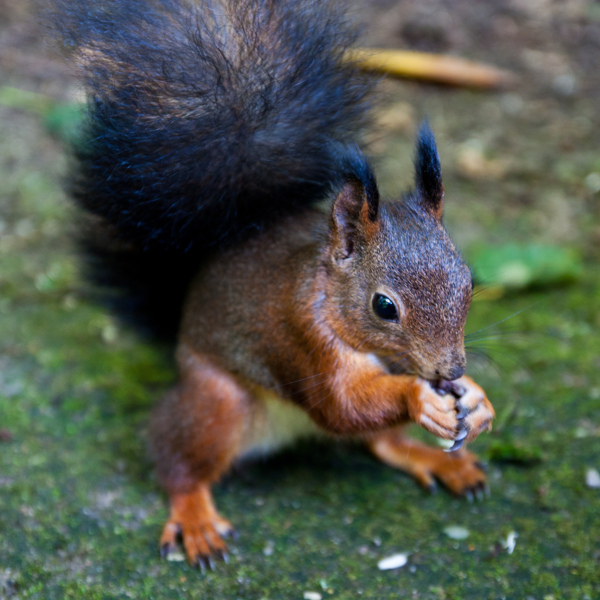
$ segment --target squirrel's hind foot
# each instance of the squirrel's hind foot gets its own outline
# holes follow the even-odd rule
[[[402,429],[399,428],[380,433],[367,441],[368,448],[375,456],[387,464],[403,471],[415,478],[420,485],[432,492],[436,490],[436,481],[438,481],[454,495],[466,497],[470,502],[474,499],[481,499],[489,493],[486,476],[476,455],[463,449],[452,453],[445,452],[440,448],[431,447],[403,436]]]
[[[178,540],[182,541],[188,561],[192,566],[196,566],[203,572],[207,569],[214,570],[216,561],[228,562],[229,554],[223,537],[231,537],[235,539],[235,531],[229,522],[218,514],[213,504],[209,486],[205,484],[199,484],[195,491],[187,493],[176,493],[170,495],[170,516],[163,529],[160,541],[160,549],[161,557],[168,558],[178,548]]]

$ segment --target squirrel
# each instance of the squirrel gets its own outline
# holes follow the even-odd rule
[[[75,147],[70,192],[86,216],[83,240],[91,280],[111,290],[117,312],[175,342],[179,379],[151,415],[150,438],[158,479],[169,497],[170,513],[159,542],[163,558],[174,552],[181,538],[189,561],[203,570],[228,557],[225,538],[235,530],[214,506],[210,488],[239,460],[272,452],[303,435],[358,439],[380,460],[413,476],[422,486],[432,489],[437,479],[454,494],[470,496],[483,492],[486,478],[474,455],[460,447],[491,427],[494,411],[482,388],[465,375],[464,329],[473,289],[471,272],[452,243],[442,223],[444,189],[434,135],[425,121],[416,139],[414,189],[396,200],[381,201],[374,173],[360,146],[370,107],[374,82],[346,57],[357,36],[341,5],[331,0],[103,0],[54,0],[54,19],[68,55],[80,66],[87,95],[87,114],[81,141]],[[411,422],[454,444],[449,452],[408,439],[403,430]]]

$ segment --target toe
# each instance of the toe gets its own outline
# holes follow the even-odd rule
[[[161,558],[166,559],[170,554],[176,550],[177,546],[177,539],[180,534],[180,527],[175,521],[169,520],[164,527],[159,544],[160,546],[160,554]]]
[[[481,499],[485,496],[486,484],[486,478],[485,474],[481,469],[477,467],[476,458],[472,454],[462,451],[457,454],[445,455],[454,462],[448,464],[448,466],[435,475],[454,495],[463,496],[470,502]]]

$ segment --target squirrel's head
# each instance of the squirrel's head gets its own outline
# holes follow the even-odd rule
[[[442,224],[443,188],[440,163],[433,134],[427,124],[423,124],[418,134],[415,165],[416,177],[414,190],[397,202],[381,202],[373,175],[365,159],[358,153],[348,161],[350,174],[333,204],[327,260],[329,285],[327,295],[328,306],[342,318],[332,320],[339,336],[357,350],[372,353],[395,373],[413,373],[427,379],[456,379],[465,372],[464,329],[472,294],[471,272],[455,248]]]

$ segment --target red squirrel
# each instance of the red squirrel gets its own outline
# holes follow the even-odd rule
[[[417,134],[414,189],[398,199],[381,201],[373,171],[359,147],[371,100],[373,81],[346,57],[356,36],[339,3],[326,0],[99,0],[55,0],[55,21],[66,49],[80,66],[88,100],[86,123],[75,149],[70,192],[87,218],[83,242],[91,279],[112,291],[114,310],[175,341],[179,381],[152,412],[150,436],[158,477],[169,497],[170,513],[160,539],[161,554],[168,557],[181,537],[189,561],[203,569],[228,556],[224,537],[234,530],[214,507],[210,488],[238,460],[274,451],[302,436],[315,435],[360,439],[377,458],[412,475],[422,486],[431,487],[436,479],[457,495],[482,491],[486,481],[474,455],[459,447],[490,428],[495,413],[483,390],[465,374],[464,329],[472,294],[472,274],[450,240],[442,222],[444,189],[434,136],[425,122]],[[412,422],[453,443],[451,453],[406,438],[403,427]]]

